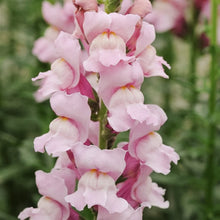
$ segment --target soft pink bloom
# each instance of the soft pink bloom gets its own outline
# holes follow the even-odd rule
[[[117,90],[112,96],[109,103],[109,112],[108,119],[109,123],[114,130],[118,132],[123,131],[125,131],[129,129],[134,125],[135,121],[133,120],[128,112],[128,107],[133,104],[137,103],[137,105],[143,103],[144,99],[144,97],[140,90],[136,88],[133,86],[126,86],[128,87],[123,87]]]
[[[98,212],[97,220],[142,220],[143,212],[143,207],[140,207],[136,209],[134,209],[129,205],[127,209],[120,213],[115,213],[111,214],[105,209],[100,206],[99,205]]]
[[[148,0],[134,0],[133,5],[127,10],[126,14],[136,14],[140,16],[142,18],[144,18],[146,15],[152,11],[152,6],[150,1]]]
[[[108,118],[108,120],[113,129],[119,132],[128,130],[135,126],[139,124],[144,124],[144,126],[149,127],[160,127],[162,122],[166,117],[165,113],[163,111],[159,106],[153,105],[147,105],[140,102],[133,102],[133,103],[122,100],[121,104],[114,108],[110,109],[110,114]]]
[[[126,43],[131,37],[135,30],[135,26],[141,17],[134,15],[123,15],[115,13],[107,14],[101,11],[97,13],[95,12],[86,12],[83,26],[84,32],[86,38],[90,44],[89,55],[88,59],[84,62],[84,66],[87,71],[99,72],[103,67],[107,67],[118,64],[120,60],[129,60],[130,58],[126,56]]]
[[[186,1],[178,0],[166,0],[168,1],[160,0],[155,0],[153,3],[153,8],[152,13],[149,13],[145,18],[145,20],[153,24],[154,24],[155,27],[157,32],[164,32],[170,30],[174,28],[179,18],[184,16],[184,11],[186,7]]]
[[[163,195],[165,194],[165,190],[157,185],[156,183],[153,183],[149,175],[149,168],[145,167],[142,166],[141,168],[136,182],[133,184],[131,193],[131,197],[136,201],[142,206],[151,208],[151,206],[156,206],[162,208],[167,208],[169,207],[169,203],[168,201],[164,201]]]
[[[37,101],[42,101],[50,97],[54,92],[58,91],[62,91],[64,90],[69,93],[80,92],[84,95],[86,95],[93,99],[92,89],[85,77],[83,76],[84,72],[82,65],[81,65],[83,57],[80,46],[78,40],[69,34],[61,32],[55,42],[57,56],[61,57],[53,62],[51,66],[51,70],[46,72],[42,72],[36,77],[32,79],[41,86],[35,94]]]
[[[46,1],[43,2],[42,7],[42,11],[44,19],[45,19],[50,26],[46,31],[43,37],[42,37],[35,41],[34,47],[32,53],[37,56],[39,60],[43,62],[47,62],[51,63],[56,60],[59,56],[56,51],[54,42],[58,35],[60,31],[64,31],[70,33],[72,33],[74,29],[75,25],[74,24],[74,16],[75,8],[70,0],[65,1],[63,8],[58,2],[57,4],[53,5]]]
[[[71,208],[68,203],[65,202],[64,197],[73,191],[75,187],[75,175],[73,171],[69,169],[62,169],[58,170],[54,169],[49,173],[45,173],[42,171],[36,171],[36,183],[38,187],[39,193],[44,197],[41,197],[38,203],[38,208],[32,208],[32,207],[24,209],[19,215],[18,218],[22,220],[30,217],[31,219],[36,220],[48,219],[49,220],[68,220],[70,216],[75,216],[75,219],[79,219],[79,217]]]
[[[34,145],[35,151],[44,152],[44,147],[48,153],[54,156],[58,156],[62,152],[66,151],[72,147],[76,142],[83,142],[83,143],[87,140],[88,136],[88,132],[90,120],[90,116],[91,112],[87,102],[87,97],[83,96],[79,93],[75,93],[68,95],[63,92],[57,92],[50,98],[51,106],[54,111],[59,117],[55,119],[51,122],[49,132],[39,137],[35,138]]]
[[[47,62],[51,63],[57,59],[58,57],[58,53],[57,55],[54,43],[54,42],[57,37],[59,33],[59,32],[56,28],[50,27],[48,27],[45,32],[43,37],[41,37],[35,41],[34,46],[32,52],[34,55],[38,57],[38,59],[42,62]]]
[[[176,165],[179,158],[178,154],[172,149],[172,148],[165,145],[163,145],[161,136],[157,133],[156,132],[152,132],[138,139],[137,139],[131,134],[130,138],[131,144],[129,142],[128,149],[130,154],[137,159],[140,160],[141,164],[147,165],[149,167],[156,172],[160,173],[167,174],[170,172],[170,164],[172,160]]]
[[[156,55],[156,51],[154,47],[149,45],[137,56],[137,60],[140,64],[141,66],[145,77],[160,76],[164,78],[168,78],[168,77],[164,71],[162,64],[163,65],[170,69],[170,66],[163,58]]]
[[[133,40],[128,42],[127,46],[129,49],[128,56],[135,55],[136,59],[136,60],[140,65],[142,69],[143,73],[145,77],[158,76],[165,77],[163,78],[168,78],[164,71],[163,66],[164,65],[168,68],[170,68],[169,64],[161,57],[157,56],[155,48],[151,45],[152,43],[155,39],[155,31],[154,26],[146,22],[142,22],[140,29],[136,36],[133,36],[131,39]]]
[[[75,158],[75,162],[77,167],[79,171],[82,175],[80,179],[79,178],[78,188],[76,192],[67,196],[66,201],[79,210],[83,210],[86,204],[89,208],[95,205],[100,205],[107,209],[111,213],[124,211],[128,206],[127,202],[123,199],[116,197],[117,189],[115,185],[115,180],[120,176],[123,171],[125,167],[125,160],[124,162],[125,151],[121,149],[106,150],[102,150],[95,146],[87,146],[80,144],[76,144],[72,149]]]
[[[112,97],[119,89],[129,87],[137,87],[139,90],[144,78],[142,70],[139,64],[136,62],[129,64],[125,62],[120,62],[118,65],[107,68],[104,70],[100,72],[100,78],[98,88],[98,93],[99,95],[102,99],[107,107],[110,108],[109,104]]]
[[[85,11],[90,11],[92,10],[97,11],[98,9],[98,7],[97,0],[73,0],[74,5],[81,8]]]
[[[66,0],[68,1],[65,1],[63,6],[59,3],[57,3],[53,5],[50,3],[46,1],[43,2],[42,8],[42,12],[43,16],[47,23],[54,27],[55,27],[60,31],[64,31],[70,33],[72,33],[74,29],[74,16],[75,8],[71,0]]]

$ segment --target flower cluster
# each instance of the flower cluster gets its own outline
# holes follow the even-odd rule
[[[51,107],[57,117],[50,123],[49,132],[34,139],[34,148],[36,152],[45,152],[57,158],[55,166],[50,173],[36,171],[36,181],[41,198],[37,208],[27,208],[19,214],[19,218],[61,220],[79,219],[79,214],[85,207],[92,208],[98,219],[114,219],[127,220],[142,219],[143,208],[154,206],[166,208],[170,205],[163,197],[165,190],[152,181],[150,174],[154,172],[165,174],[170,173],[170,162],[178,163],[179,156],[171,147],[164,145],[158,131],[167,119],[166,114],[159,106],[151,104],[144,104],[144,97],[140,89],[145,77],[159,76],[168,78],[164,71],[163,66],[170,67],[162,57],[156,55],[156,49],[151,45],[155,38],[155,27],[142,19],[151,11],[151,5],[149,0],[122,1],[119,13],[105,13],[103,4],[99,4],[94,0],[74,0],[73,2],[65,1],[63,8],[57,4],[53,6],[47,2],[43,3],[43,13],[47,22],[56,27],[56,34],[50,32],[36,42],[34,52],[41,60],[51,62],[51,69],[46,72],[42,72],[32,80],[40,86],[34,97],[39,101],[49,99]],[[114,141],[117,134],[126,131],[130,131],[128,142],[122,142],[115,146]]]
[[[187,0],[186,1],[178,0],[154,0],[152,9],[152,13],[147,14],[144,19],[146,21],[153,24],[155,28],[158,33],[162,33],[168,31],[172,31],[176,35],[180,37],[184,37],[191,32],[190,28],[195,28],[195,24],[189,24],[193,22],[196,22],[198,26],[196,32],[197,30],[198,39],[201,47],[206,47],[209,43],[208,30],[204,29],[204,28],[211,18],[210,11],[210,6],[211,0],[195,0],[191,1]],[[220,22],[218,22],[218,44],[220,44]],[[218,21],[220,21],[220,17],[218,14]],[[220,6],[218,10],[220,13]]]

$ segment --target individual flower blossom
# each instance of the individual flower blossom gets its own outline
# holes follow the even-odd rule
[[[59,117],[53,120],[50,124],[50,128],[49,132],[39,137],[35,138],[34,145],[35,151],[44,152],[44,147],[48,153],[54,156],[58,156],[62,152],[64,152],[71,149],[72,145],[77,142],[81,142],[83,143],[87,140],[90,120],[90,116],[91,112],[87,102],[88,98],[83,96],[79,93],[74,93],[69,95],[64,92],[57,92],[50,98],[51,106],[54,111]]]
[[[87,146],[80,144],[76,144],[72,149],[75,158],[75,162],[78,169],[82,176],[79,180],[78,187],[77,191],[69,195],[64,199],[68,202],[78,210],[82,210],[86,205],[90,208],[95,205],[99,205],[103,207],[109,211],[109,213],[119,212],[123,212],[128,206],[127,202],[123,199],[116,196],[117,190],[115,183],[117,179],[121,174],[125,167],[125,160],[124,162],[125,151],[121,149],[106,150],[102,150],[95,146]]]
[[[186,1],[178,0],[166,0],[168,1],[160,0],[155,0],[153,3],[153,8],[152,13],[150,13],[146,16],[144,20],[145,20],[153,24],[154,24],[155,28],[158,33],[164,32],[172,29],[176,26],[178,26],[178,20],[179,22],[183,16],[184,18],[184,13],[186,6],[187,6]]]
[[[82,59],[82,54],[79,42],[74,37],[67,33],[61,32],[55,42],[56,48],[57,53],[60,58],[54,61],[51,66],[51,70],[46,72],[42,72],[36,77],[32,80],[41,86],[35,94],[37,101],[43,101],[51,96],[55,92],[64,90],[69,93],[80,92],[84,95],[86,95],[93,98],[92,89],[90,85],[84,76],[84,72],[81,65]]]
[[[152,11],[152,6],[150,1],[148,0],[134,0],[136,1],[128,0],[123,0],[121,6],[119,13],[124,14],[134,14],[138,15],[142,18],[143,18],[149,13]]]
[[[130,154],[137,159],[140,160],[141,164],[147,165],[149,167],[156,172],[160,173],[167,174],[170,172],[170,164],[172,160],[176,165],[179,158],[179,157],[177,153],[171,147],[164,145],[163,145],[161,136],[157,133],[155,132],[151,132],[144,136],[138,139],[137,140],[133,133],[132,131],[129,140],[131,141],[129,142],[128,149]],[[139,131],[134,131],[137,132]]]
[[[120,60],[129,60],[130,58],[126,56],[126,43],[132,35],[134,33],[135,27],[140,18],[139,16],[135,15],[123,15],[115,13],[107,14],[102,11],[97,12],[86,12],[84,21],[83,26],[85,37],[90,45],[89,50],[89,55],[88,59],[84,61],[84,66],[87,71],[99,72],[103,67],[108,67],[112,65],[117,65]]]
[[[43,37],[40,38],[35,42],[33,50],[33,54],[37,56],[40,61],[52,63],[54,61],[59,57],[57,53],[56,52],[54,42],[60,31],[64,31],[68,33],[72,33],[75,27],[74,22],[74,14],[75,8],[71,2],[71,0],[66,0],[62,8],[61,4],[57,3],[53,5],[46,1],[43,2],[42,7],[42,12],[43,16],[46,21],[50,26],[46,31]]]
[[[45,173],[42,171],[38,171],[34,174],[36,174],[36,183],[38,187],[39,193],[44,197],[41,197],[38,203],[38,208],[32,208],[32,207],[24,209],[19,215],[18,218],[22,220],[29,218],[36,220],[48,219],[49,220],[58,220],[79,219],[79,216],[70,206],[64,199],[65,196],[73,191],[75,187],[75,176],[73,170],[67,169],[62,169],[58,170],[54,169],[49,173]]]
[[[98,9],[98,5],[96,0],[73,0],[74,5],[78,7],[79,7],[85,11],[94,11],[92,10],[97,11]]]
[[[136,182],[133,184],[131,193],[131,197],[136,201],[142,206],[151,208],[152,206],[156,206],[162,208],[167,208],[169,207],[169,203],[168,201],[164,201],[163,195],[165,194],[165,190],[160,187],[155,183],[153,183],[149,175],[149,168],[142,166],[141,166],[139,174]]]
[[[57,59],[58,57],[58,55],[55,48],[54,42],[57,37],[59,33],[59,32],[56,28],[52,27],[48,27],[45,32],[43,37],[41,37],[34,42],[34,46],[32,51],[33,55],[37,56],[39,60],[43,62],[47,62],[51,63]]]
[[[161,57],[156,55],[156,51],[154,47],[152,46],[151,45],[155,39],[155,31],[154,26],[146,22],[142,22],[138,35],[135,39],[126,46],[130,49],[129,50],[128,55],[134,55],[136,59],[136,60],[140,65],[142,69],[143,73],[145,77],[160,76],[166,78],[168,78],[164,71],[163,66],[164,65],[168,68],[170,68],[169,64]]]
[[[52,26],[57,28],[58,30],[63,31],[68,33],[72,33],[74,29],[74,16],[75,8],[71,0],[65,0],[63,6],[59,3],[57,3],[53,5],[50,3],[46,1],[44,1],[42,7],[42,11],[43,17],[48,24]]]
[[[119,64],[106,69],[102,72],[102,71],[99,73],[100,77],[98,85],[98,93],[107,107],[110,108],[110,101],[115,92],[122,88],[130,87],[134,87],[138,89],[140,89],[140,87],[143,82],[143,73],[141,68],[139,64],[136,62],[129,64],[125,62],[120,62]]]

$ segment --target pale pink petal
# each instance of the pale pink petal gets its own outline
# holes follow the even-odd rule
[[[44,1],[42,7],[42,13],[45,20],[51,25],[59,29],[60,30],[71,33],[73,31],[74,27],[74,16],[73,16],[75,9],[72,3],[67,1],[64,5],[64,7],[63,7],[58,3],[57,3],[54,5],[53,5],[46,1]],[[72,12],[72,13],[69,12],[73,11]]]
[[[107,69],[103,70],[103,72],[100,72],[100,77],[98,93],[99,95],[103,100],[106,106],[108,107],[109,105],[110,100],[112,96],[116,91],[122,87],[131,86],[133,86],[139,89],[143,81],[143,73],[141,68],[139,64],[136,62],[129,64],[122,62],[121,61],[118,65]]]
[[[94,38],[98,35],[109,29],[111,21],[111,17],[104,12],[100,11],[98,13],[94,12],[87,12],[83,15],[85,16],[84,19],[83,27],[85,35],[89,43],[91,43]]]
[[[58,37],[55,41],[56,51],[58,55],[70,64],[74,73],[74,80],[72,83],[72,87],[76,86],[78,84],[80,77],[80,70],[81,54],[81,50],[80,45],[77,39],[76,39],[71,35],[67,33],[61,31]]]
[[[90,119],[91,112],[88,103],[88,98],[84,96],[79,93],[74,93],[69,95],[64,92],[55,92],[57,93],[53,94],[50,100],[51,106],[54,112],[59,116],[63,116],[71,119],[74,120],[75,124],[76,124],[79,131],[80,139],[83,143],[88,137],[88,130]]]
[[[47,62],[51,63],[57,59],[58,57],[55,47],[54,42],[50,40],[45,37],[42,37],[35,41],[33,50],[32,51],[33,54],[42,62]]]
[[[140,16],[142,18],[143,18],[149,13],[152,11],[152,6],[150,1],[148,0],[135,0],[133,5],[127,12],[127,13],[132,14],[136,14]]]
[[[141,167],[141,169],[136,182],[135,183],[132,188],[132,198],[137,201],[143,206],[151,208],[151,206],[156,206],[162,208],[167,208],[169,207],[169,203],[168,201],[164,201],[163,195],[165,194],[165,190],[159,187],[158,186],[156,183],[153,183],[149,175],[148,168],[146,167]]]
[[[126,42],[130,39],[133,34],[135,30],[135,27],[137,23],[140,19],[141,18],[137,15],[127,14],[129,15],[123,15],[116,13],[112,13],[110,14],[111,20],[110,30],[117,34],[118,35]]]
[[[155,31],[154,26],[146,22],[142,22],[142,25],[139,37],[138,38],[136,44],[136,48],[135,55],[137,55],[143,51],[143,49],[150,45],[155,39]]]
[[[138,208],[135,210],[130,206],[129,205],[127,209],[120,213],[114,213],[110,214],[107,210],[100,206],[99,205],[98,212],[97,220],[142,220],[143,211],[143,207]]]
[[[75,162],[81,174],[82,174],[88,171],[88,170],[95,169],[99,170],[100,172],[107,173],[115,180],[120,176],[123,171],[125,167],[125,160],[124,162],[125,151],[121,149],[106,150],[102,150],[99,148],[95,146],[91,145],[92,146],[88,146],[81,144],[77,144],[73,146],[72,150],[74,154],[75,158]]]
[[[21,220],[23,220],[30,217],[30,216],[38,214],[40,211],[40,209],[31,207],[30,208],[26,208],[19,214],[18,218]]]

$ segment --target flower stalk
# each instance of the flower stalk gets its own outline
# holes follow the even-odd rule
[[[216,123],[213,116],[215,115],[216,109],[217,82],[217,75],[218,71],[217,69],[218,65],[217,54],[217,18],[218,4],[216,0],[212,0],[211,3],[211,27],[210,44],[211,56],[210,73],[209,78],[210,76],[210,80],[209,103],[209,110],[208,117],[209,121],[208,130],[207,153],[207,157],[205,173],[205,177],[207,181],[206,184],[205,198],[206,206],[206,219],[213,219],[214,205],[214,199],[215,171],[215,155],[216,127]]]

